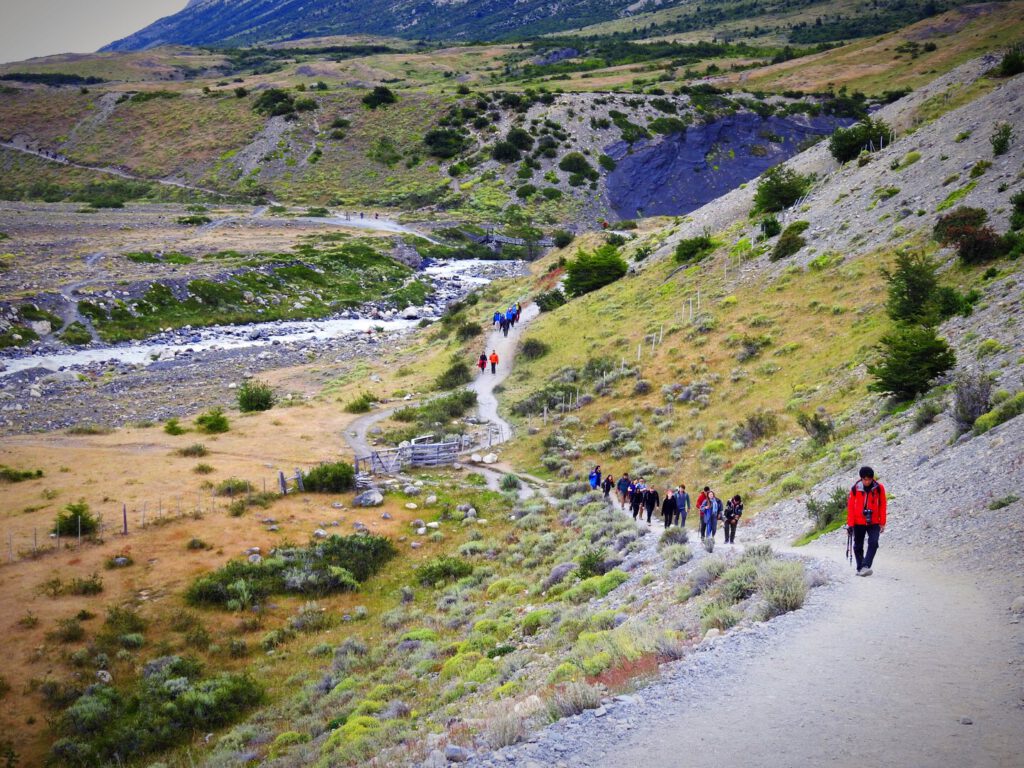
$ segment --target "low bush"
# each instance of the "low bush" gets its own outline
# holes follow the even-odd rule
[[[712,602],[704,606],[701,612],[701,629],[706,632],[710,629],[717,629],[723,632],[738,624],[742,617],[741,615],[732,609],[718,602]]]
[[[734,429],[734,438],[739,442],[748,447],[776,434],[778,430],[778,418],[776,414],[766,411],[757,411],[747,415],[746,419]]]
[[[550,350],[549,345],[539,339],[534,338],[530,338],[523,341],[520,351],[523,357],[528,360],[536,360],[546,355]]]
[[[397,102],[397,98],[393,92],[386,86],[375,86],[373,90],[363,96],[361,100],[363,104],[372,110]]]
[[[30,470],[18,470],[4,465],[0,465],[0,483],[16,483],[43,477],[44,474],[42,469]]]
[[[663,558],[667,566],[671,570],[680,567],[691,560],[693,556],[691,549],[687,545],[681,544],[673,544],[663,548],[661,552]]]
[[[505,474],[500,481],[500,489],[509,492],[516,491],[521,487],[522,483],[516,475],[512,474]]]
[[[778,212],[784,210],[792,205],[809,191],[813,181],[812,177],[802,175],[787,166],[777,165],[765,172],[758,183],[754,201],[755,211],[767,213]]]
[[[229,432],[230,426],[228,419],[223,413],[223,409],[219,407],[215,407],[203,413],[195,419],[198,431],[208,434],[214,434]]]
[[[209,453],[208,449],[202,443],[196,443],[186,447],[176,450],[177,455],[184,457],[206,457]]]
[[[100,594],[103,590],[103,585],[102,578],[96,573],[86,578],[76,577],[69,582],[63,589],[66,594],[81,596],[90,596]]]
[[[775,561],[767,564],[759,571],[758,586],[761,595],[765,602],[763,618],[769,619],[802,607],[807,593],[807,586],[803,564],[799,562],[785,561]]]
[[[980,435],[1009,420],[1024,413],[1024,390],[1000,403],[996,407],[979,417],[973,425],[973,432]]]
[[[97,532],[99,527],[99,521],[90,510],[89,506],[83,501],[67,504],[58,514],[52,531],[59,536],[76,536],[80,533],[84,535],[91,535]]]
[[[806,503],[807,512],[814,524],[813,531],[824,531],[837,527],[836,524],[844,522],[846,518],[848,491],[843,487],[836,487],[827,498],[821,501],[809,497]]]
[[[439,390],[444,390],[453,389],[462,385],[468,383],[472,380],[472,375],[468,364],[464,361],[460,359],[452,362],[449,366],[435,381],[435,388]]]
[[[560,289],[555,289],[551,291],[538,294],[535,298],[535,302],[542,312],[551,311],[567,303],[567,299],[564,293]]]
[[[773,249],[770,257],[772,261],[777,261],[794,255],[806,245],[806,240],[802,237],[802,233],[807,229],[809,223],[805,221],[798,221],[787,226],[777,241]]]
[[[554,687],[551,692],[547,701],[547,711],[552,723],[562,718],[575,716],[586,710],[599,708],[603,693],[597,688],[583,682],[569,682]]]
[[[470,575],[474,569],[473,565],[457,557],[445,556],[438,556],[416,568],[415,577],[422,585],[435,587],[447,581],[453,581]]]
[[[709,232],[705,231],[701,235],[681,240],[677,243],[675,251],[675,260],[681,264],[689,264],[699,262],[715,250],[716,244]]]
[[[355,469],[349,462],[337,462],[321,464],[303,474],[303,486],[306,491],[314,492],[337,493],[348,491],[355,487]]]
[[[72,643],[79,642],[85,638],[85,632],[84,628],[78,619],[73,617],[59,620],[55,629],[46,634],[48,638],[62,643]]]
[[[373,404],[378,402],[378,398],[374,395],[368,392],[363,392],[347,403],[344,407],[345,412],[354,414],[365,413],[369,412]]]
[[[826,443],[832,438],[835,428],[834,422],[823,408],[819,408],[814,412],[810,414],[803,412],[797,413],[797,421],[799,426],[804,429],[811,439],[820,443]]]
[[[689,537],[687,529],[680,526],[677,526],[666,529],[659,538],[658,548],[662,549],[669,546],[678,545],[682,545],[688,543]]]
[[[560,248],[564,248],[571,244],[575,238],[574,233],[564,230],[557,230],[553,233],[552,237],[555,247]]]
[[[173,436],[179,436],[187,432],[189,430],[181,425],[178,418],[172,417],[165,422],[163,428],[164,432]]]
[[[523,618],[521,626],[522,632],[524,636],[531,636],[536,634],[539,630],[552,624],[557,618],[557,614],[554,610],[548,609],[539,609],[530,612]]]
[[[269,384],[255,380],[247,380],[238,391],[238,404],[241,412],[256,412],[269,410],[273,407],[275,400],[273,391]]]
[[[844,163],[857,158],[862,151],[879,150],[884,145],[891,144],[895,137],[893,130],[881,119],[868,118],[848,128],[836,128],[829,140],[829,151],[837,161]]]
[[[397,552],[390,540],[380,536],[353,535],[346,537],[332,536],[303,547],[287,546],[278,548],[273,555],[257,563],[233,559],[217,571],[198,577],[187,589],[184,596],[191,605],[214,605],[237,610],[257,605],[273,594],[300,594],[315,596],[358,589],[359,584],[378,572]]]
[[[1014,137],[1013,126],[1007,122],[1000,122],[994,127],[993,132],[990,137],[990,141],[993,151],[993,156],[1001,156],[1007,152]]]
[[[577,559],[577,573],[580,578],[585,580],[593,576],[599,576],[605,573],[604,564],[608,557],[607,550],[603,547],[588,547]]]
[[[721,578],[721,587],[723,593],[728,600],[733,603],[739,602],[754,594],[757,588],[758,569],[756,563],[752,561],[741,561],[740,563],[724,572]]]
[[[954,392],[952,414],[956,423],[958,432],[962,434],[972,429],[979,418],[990,410],[991,404],[993,381],[987,374],[962,371],[956,375],[954,382]]]
[[[603,597],[629,579],[628,575],[623,571],[616,569],[603,575],[590,577],[580,582],[565,592],[564,597],[568,602],[579,604],[595,598]]]
[[[254,489],[252,485],[248,480],[232,477],[224,480],[217,484],[215,491],[216,495],[221,496],[233,496],[250,492]]]
[[[568,295],[575,297],[594,291],[619,279],[628,272],[628,266],[616,247],[606,243],[590,253],[580,250],[575,258],[567,263],[566,270],[565,290]]]

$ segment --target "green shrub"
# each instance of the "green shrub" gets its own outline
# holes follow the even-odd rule
[[[924,253],[900,249],[897,253],[893,269],[882,268],[881,273],[887,282],[887,296],[886,309],[889,316],[894,322],[903,323],[931,324],[936,320],[937,312],[936,300],[938,284],[937,264]]]
[[[578,152],[569,152],[559,163],[559,168],[566,173],[575,174],[594,180],[598,177],[597,173],[589,163],[584,155]]]
[[[760,571],[758,579],[758,587],[765,604],[763,618],[769,619],[802,607],[807,593],[807,587],[803,563],[775,561],[765,565]]]
[[[522,486],[521,482],[517,476],[513,474],[504,474],[500,482],[500,489],[509,492],[516,491]]]
[[[385,105],[392,104],[397,102],[397,98],[393,92],[385,86],[375,86],[372,91],[364,95],[361,100],[364,105],[373,110]]]
[[[994,156],[999,156],[1004,154],[1008,151],[1010,144],[1014,137],[1013,126],[1007,122],[1001,122],[996,125],[990,138],[990,142],[992,147]]]
[[[183,457],[203,457],[207,456],[209,452],[205,445],[198,443],[176,450],[176,453]]]
[[[178,418],[172,417],[167,420],[164,424],[163,429],[168,435],[177,436],[181,435],[187,432],[188,430],[180,424]]]
[[[565,282],[565,288],[567,295],[575,297],[594,291],[619,279],[628,272],[628,267],[615,246],[606,243],[590,253],[581,250],[566,266],[567,276]]]
[[[214,434],[229,432],[230,427],[228,419],[223,413],[223,409],[219,407],[215,407],[205,412],[196,418],[195,421],[198,430],[206,434]]]
[[[300,594],[310,596],[320,596],[336,592],[357,590],[360,583],[378,572],[397,552],[390,540],[380,536],[353,535],[348,537],[332,536],[315,542],[306,547],[282,546],[273,555],[258,563],[250,563],[244,560],[232,560],[218,570],[199,577],[186,589],[185,599],[191,605],[213,605],[238,610],[258,604],[272,594]]]
[[[775,216],[768,215],[762,218],[759,224],[762,239],[767,239],[779,235],[782,230],[781,224]]]
[[[705,605],[701,612],[701,628],[705,632],[713,628],[717,629],[723,632],[738,624],[742,617],[737,612],[726,606],[718,602],[712,602]]]
[[[868,372],[876,380],[869,385],[869,390],[891,395],[900,400],[909,400],[929,389],[934,379],[954,366],[956,361],[955,355],[944,340],[938,337],[934,328],[923,326],[900,326],[886,334],[880,340],[881,354],[877,363],[868,366]]]
[[[829,139],[829,150],[838,162],[846,162],[857,158],[862,152],[871,148],[875,150],[881,149],[883,143],[887,145],[892,143],[894,139],[894,131],[881,119],[868,118],[848,128],[837,128]]]
[[[1010,201],[1012,208],[1010,223],[1010,228],[1015,231],[1024,229],[1024,190],[1020,190],[1010,197]]]
[[[355,469],[349,462],[322,463],[303,474],[303,486],[306,491],[312,492],[339,493],[351,490],[355,487]]]
[[[4,465],[0,465],[0,483],[15,483],[22,482],[27,480],[40,478],[44,475],[43,470],[39,469],[33,470],[18,470]]]
[[[1018,44],[1010,47],[1001,59],[998,71],[1000,77],[1007,78],[1015,76],[1024,72],[1024,45]]]
[[[79,531],[84,535],[91,535],[97,532],[99,527],[99,521],[91,512],[89,506],[83,500],[66,505],[58,514],[55,521],[53,532],[60,536],[77,536]]]
[[[770,257],[772,261],[776,261],[786,258],[795,254],[806,245],[806,240],[803,238],[801,233],[806,230],[809,223],[805,221],[798,221],[786,227],[777,241]]]
[[[567,299],[564,293],[560,290],[556,288],[551,291],[539,294],[535,298],[535,302],[542,312],[551,311],[567,303]]]
[[[691,549],[687,545],[681,544],[673,544],[664,548],[661,553],[664,560],[667,566],[670,570],[680,567],[691,560],[693,555]]]
[[[758,569],[756,562],[749,561],[742,561],[737,565],[725,571],[721,578],[721,586],[723,594],[733,603],[739,602],[754,594],[757,588]]]
[[[523,619],[521,627],[524,636],[531,636],[536,634],[541,628],[549,626],[556,620],[557,616],[556,612],[550,609],[540,609],[529,612]]]
[[[578,568],[577,573],[581,579],[586,579],[596,575],[602,575],[605,571],[604,564],[608,556],[606,549],[602,547],[588,547],[577,559]]]
[[[997,511],[1013,504],[1021,498],[1014,494],[1011,494],[1006,496],[996,499],[989,503],[988,509],[992,511]],[[2,692],[0,692],[0,696],[2,696]]]
[[[80,346],[90,344],[93,339],[92,335],[86,327],[79,321],[75,321],[70,324],[58,335],[64,343],[75,346]]]
[[[763,174],[758,184],[754,200],[755,211],[769,213],[783,211],[809,192],[813,177],[802,175],[790,168],[779,165],[770,169]]]
[[[90,577],[86,578],[77,577],[67,584],[63,591],[67,594],[82,596],[89,596],[99,594],[103,591],[103,584],[102,579],[95,571]]]
[[[476,338],[481,335],[482,327],[477,323],[466,321],[457,326],[455,332],[455,336],[458,341],[463,343]]]
[[[665,530],[660,537],[657,545],[659,549],[663,549],[669,546],[680,545],[688,543],[689,537],[688,530],[680,526],[675,526]]]
[[[453,581],[470,575],[474,569],[472,565],[456,557],[446,556],[439,556],[416,568],[415,574],[418,581],[422,584],[435,587],[446,581]]]
[[[443,159],[455,157],[466,148],[466,137],[460,132],[456,130],[438,128],[427,132],[424,137],[424,142],[430,155]]]
[[[991,410],[979,417],[974,423],[973,430],[975,434],[980,435],[1024,412],[1024,390],[998,404]]]
[[[550,347],[544,342],[539,339],[534,338],[530,338],[523,341],[520,351],[523,357],[528,360],[535,360],[544,356],[550,351]]]
[[[836,523],[846,520],[848,489],[837,487],[832,492],[828,498],[823,501],[819,501],[809,497],[806,503],[807,512],[814,524],[813,531],[824,531],[834,527]]]
[[[77,618],[68,618],[59,620],[56,629],[48,633],[47,637],[62,643],[72,643],[81,641],[85,636],[85,631],[80,622]]]
[[[702,260],[714,250],[717,245],[706,230],[703,234],[690,238],[683,239],[676,244],[675,257],[676,261],[682,264],[694,263]]]
[[[439,376],[435,382],[435,388],[441,390],[453,389],[471,381],[472,377],[469,366],[465,361],[459,359],[452,362],[446,370]]]
[[[595,598],[603,597],[620,585],[628,580],[628,575],[623,571],[616,569],[603,575],[591,577],[580,582],[565,592],[563,596],[569,602],[579,604]]]
[[[834,422],[823,409],[820,409],[814,413],[808,414],[803,412],[797,413],[797,421],[800,427],[804,429],[812,440],[822,443],[826,443],[832,438],[835,428]]]
[[[273,407],[275,400],[272,388],[267,383],[255,380],[247,380],[238,391],[238,404],[241,412],[256,412],[269,410]]]
[[[354,399],[344,406],[344,410],[348,413],[356,414],[369,412],[372,405],[379,400],[376,396],[368,392],[362,392]]]

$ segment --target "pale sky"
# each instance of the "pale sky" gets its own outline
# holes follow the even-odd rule
[[[66,52],[90,52],[140,29],[161,17],[175,13],[185,7],[187,0],[0,0],[0,62],[20,61],[28,58]]]

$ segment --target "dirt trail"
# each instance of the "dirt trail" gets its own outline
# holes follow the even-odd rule
[[[1021,665],[1024,625],[1012,623],[1001,591],[973,583],[969,576],[883,549],[879,554],[876,574],[867,578],[848,577],[815,616],[788,615],[794,622],[751,653],[732,638],[720,641],[710,653],[726,655],[725,664],[699,666],[672,683],[663,721],[637,719],[618,742],[597,738],[572,755],[561,755],[566,765],[670,767],[834,765],[884,767],[957,765],[1010,767],[1024,765],[1024,676]],[[642,697],[654,702],[666,687],[657,685]],[[836,560],[836,553],[816,550],[813,555]]]
[[[495,423],[501,427],[502,435],[500,442],[510,439],[513,428],[498,414],[498,402],[494,389],[505,380],[511,371],[517,352],[519,341],[529,323],[539,315],[539,307],[532,303],[523,307],[520,320],[509,332],[506,338],[499,329],[492,332],[488,338],[482,350],[489,357],[493,349],[497,351],[499,358],[496,374],[490,374],[490,364],[484,373],[478,374],[475,380],[468,385],[468,389],[477,393],[479,418],[483,421]]]

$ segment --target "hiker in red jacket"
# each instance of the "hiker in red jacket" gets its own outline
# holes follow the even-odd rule
[[[847,513],[847,526],[852,528],[854,539],[854,552],[857,568],[857,575],[866,577],[872,574],[872,565],[878,546],[880,533],[884,530],[886,523],[886,493],[884,487],[876,481],[872,467],[864,466],[859,471],[860,480],[851,488],[848,498]],[[868,540],[868,548],[865,556],[864,549],[865,533]]]

